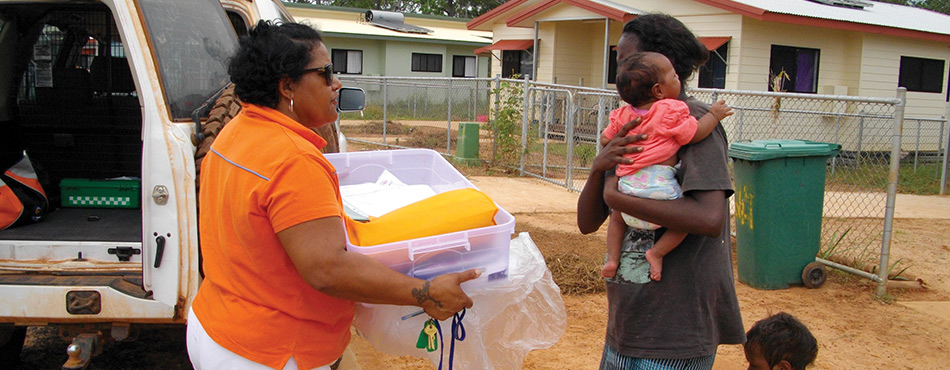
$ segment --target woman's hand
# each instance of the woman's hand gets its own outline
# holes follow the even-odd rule
[[[472,269],[458,273],[451,273],[438,276],[430,282],[425,282],[423,286],[424,291],[414,289],[413,294],[428,315],[440,321],[448,318],[465,308],[471,308],[473,304],[472,299],[462,291],[460,284],[464,282],[478,278],[481,274],[481,270],[476,269]]]
[[[431,316],[440,320],[450,317],[464,308],[472,307],[473,302],[461,289],[460,284],[480,276],[480,271],[475,269],[438,276],[431,281],[417,279],[395,271],[369,256],[345,250],[346,232],[340,217],[326,217],[301,223],[278,232],[277,236],[297,271],[308,285],[325,294],[347,300],[378,304],[411,305],[421,307]]]
[[[586,234],[596,231],[606,219],[609,213],[609,209],[604,201],[604,187],[605,173],[620,163],[632,163],[630,159],[623,158],[623,154],[642,152],[642,147],[630,144],[646,139],[646,135],[640,135],[626,136],[630,130],[640,124],[640,118],[638,117],[624,125],[613,138],[602,137],[603,148],[593,161],[586,183],[578,199],[577,214],[577,222],[580,233]]]
[[[622,155],[641,152],[643,147],[631,144],[647,139],[647,135],[643,134],[639,135],[627,136],[630,130],[639,125],[642,120],[638,117],[624,125],[615,136],[604,144],[602,150],[593,161],[592,165],[591,172],[605,172],[613,168],[618,164],[629,164],[633,162],[631,159],[625,158]],[[605,138],[601,138],[603,142]]]

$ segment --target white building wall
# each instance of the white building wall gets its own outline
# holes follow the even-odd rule
[[[705,37],[732,37],[728,44],[726,59],[727,64],[725,89],[738,89],[741,70],[740,55],[742,44],[742,16],[737,14],[725,13],[719,14],[686,15],[678,17],[695,35]],[[698,72],[688,82],[689,87],[698,87]],[[718,58],[711,53],[710,58]]]
[[[382,57],[385,49],[383,41],[366,39],[335,37],[324,37],[324,42],[331,54],[333,49],[360,50],[363,52],[362,76],[375,76],[382,75],[384,70],[384,61]]]
[[[944,71],[941,84],[942,90],[938,93],[916,92],[908,92],[905,110],[905,116],[919,118],[939,118],[947,113],[947,87],[950,50],[946,44],[931,41],[900,38],[892,36],[867,34],[865,38],[862,51],[864,55],[861,67],[861,84],[857,94],[864,96],[895,97],[900,69],[900,62],[901,56],[935,59],[944,61]]]
[[[596,27],[592,24],[579,21],[563,21],[559,22],[553,22],[557,37],[553,45],[553,61],[554,75],[558,84],[564,84],[576,86],[592,86],[592,72],[595,65],[599,67],[602,63],[603,57],[593,55],[591,45],[594,41],[598,45],[603,45],[603,26]],[[600,35],[599,39],[591,36],[595,34]],[[594,86],[600,87],[599,79]],[[599,76],[600,68],[596,68]]]
[[[493,37],[494,41],[513,39],[533,39],[534,35],[534,28],[508,27],[502,22],[498,22],[493,27]],[[502,66],[501,61],[502,55],[502,51],[495,50],[491,52],[490,65],[490,73],[489,77],[493,77],[496,75],[500,75]]]
[[[830,32],[826,29],[765,22],[745,17],[742,24],[741,47],[738,63],[741,72],[738,76],[737,89],[768,91],[769,66],[772,45],[778,45],[819,49],[819,63],[817,84],[819,92],[829,86],[846,86],[849,91],[857,87],[849,84],[853,84],[854,69],[860,65],[861,53],[855,53],[856,48],[852,46],[859,42],[861,35],[853,32],[843,31]]]

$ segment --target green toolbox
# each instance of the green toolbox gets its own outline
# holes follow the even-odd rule
[[[67,178],[60,181],[61,203],[62,207],[97,208],[138,208],[140,204],[140,179],[116,179],[98,180]]]
[[[800,140],[760,140],[731,144],[728,153],[733,159],[735,190],[736,247],[738,276],[739,281],[757,289],[780,289],[803,283],[803,271],[813,263],[820,246],[820,242],[827,159],[840,152],[840,145]]]

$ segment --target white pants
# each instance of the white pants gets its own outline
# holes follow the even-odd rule
[[[254,362],[232,352],[216,343],[207,333],[190,308],[189,311],[187,325],[187,348],[189,357],[195,370],[267,370],[272,368],[267,366]],[[281,370],[299,370],[295,360],[292,356]],[[311,370],[330,370],[329,364]]]

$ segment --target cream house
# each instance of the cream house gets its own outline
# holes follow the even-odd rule
[[[858,0],[512,0],[467,23],[471,30],[493,31],[494,43],[477,51],[492,54],[492,72],[507,76],[516,73],[532,76],[538,81],[606,88],[612,88],[615,63],[612,48],[619,39],[624,22],[644,13],[659,12],[671,14],[686,24],[712,52],[710,62],[689,82],[690,86],[762,91],[771,90],[769,81],[784,71],[788,77],[779,88],[783,91],[863,96],[893,97],[898,86],[908,88],[906,116],[938,119],[947,112],[950,51],[950,16],[912,7]]]
[[[326,46],[330,50],[335,72],[354,75],[377,76],[454,77],[489,77],[490,57],[475,55],[474,50],[491,44],[491,32],[467,29],[465,19],[374,11],[342,7],[289,3],[284,4],[297,22],[306,23],[321,31]]]

